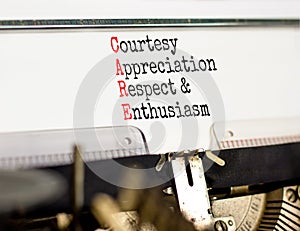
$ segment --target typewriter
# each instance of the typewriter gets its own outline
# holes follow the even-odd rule
[[[137,230],[207,230],[211,231],[300,230],[300,122],[297,102],[298,90],[296,76],[299,71],[297,64],[299,45],[299,19],[172,19],[102,19],[0,20],[0,52],[1,74],[4,78],[1,90],[2,98],[11,99],[3,102],[3,131],[0,136],[0,230],[114,230],[118,231]],[[58,119],[62,128],[49,130]]]
[[[187,150],[157,155],[150,154],[143,133],[137,128],[130,126],[96,128],[10,133],[1,134],[1,170],[1,217],[3,229],[8,230],[274,230],[298,230],[300,202],[299,197],[299,135],[247,140],[222,140],[221,150]]]

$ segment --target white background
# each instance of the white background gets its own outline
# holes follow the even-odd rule
[[[248,17],[252,18],[299,17],[300,11],[300,2],[297,0],[267,0],[263,1],[259,0],[172,0],[114,0],[112,1],[104,0],[29,0],[25,1],[21,0],[1,0],[0,15],[2,19],[14,19],[51,18],[135,18],[164,18],[177,17],[224,18]]]
[[[225,106],[226,120],[273,118],[286,118],[300,116],[299,98],[300,72],[299,62],[300,58],[300,36],[299,27],[287,28],[230,28],[170,29],[166,31],[102,31],[75,33],[34,33],[20,32],[14,33],[0,32],[0,101],[1,113],[0,132],[65,128],[73,128],[73,107],[77,91],[82,81],[90,69],[103,58],[112,52],[109,45],[110,36],[117,34],[122,37],[139,38],[149,34],[153,37],[179,37],[178,47],[198,57],[205,56],[214,56],[220,70],[212,75],[220,90]],[[226,18],[279,18],[299,18],[300,4],[296,1],[177,1],[50,1],[1,1],[0,19],[85,18],[168,18],[175,17]],[[150,146],[150,151],[158,153],[176,149],[181,136],[180,127],[167,125],[167,136],[162,146]],[[188,148],[208,147],[210,123],[202,124],[201,135],[202,139],[193,147]],[[95,126],[111,126],[111,112],[102,117],[95,118]],[[138,125],[144,132],[148,141],[156,134],[151,134],[149,121]],[[115,94],[106,98],[111,100]]]

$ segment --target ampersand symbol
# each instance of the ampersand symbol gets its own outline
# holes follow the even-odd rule
[[[181,79],[182,86],[181,84],[181,89],[182,93],[187,94],[185,93],[190,93],[191,91],[191,89],[189,89],[190,84],[186,82],[186,80],[183,76]]]

